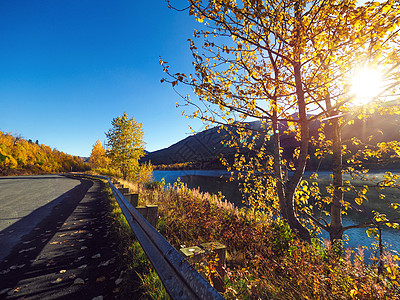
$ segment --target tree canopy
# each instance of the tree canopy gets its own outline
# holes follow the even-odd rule
[[[132,115],[131,119],[126,113],[112,120],[112,128],[106,133],[107,141],[107,154],[112,163],[112,167],[118,169],[122,172],[124,179],[132,176],[139,171],[139,159],[145,154],[143,136],[144,132],[142,127],[142,123],[138,123]]]
[[[97,140],[92,149],[91,155],[89,159],[89,163],[95,168],[107,168],[109,165],[109,158],[107,157],[106,152],[100,140]]]
[[[78,171],[84,171],[89,169],[89,165],[83,162],[82,158],[64,153],[45,145],[26,140],[18,136],[14,136],[9,133],[4,133],[0,131],[0,175],[38,174]]]
[[[302,239],[311,240],[308,228],[323,229],[329,232],[331,240],[341,240],[344,231],[353,227],[343,227],[342,215],[348,209],[362,204],[367,189],[365,185],[355,186],[349,181],[343,181],[343,175],[362,176],[369,172],[364,163],[386,155],[398,158],[399,142],[395,140],[385,143],[363,143],[364,147],[351,151],[342,140],[341,132],[344,126],[351,126],[356,119],[365,120],[373,114],[400,114],[397,98],[400,60],[399,45],[400,8],[396,1],[372,2],[357,7],[357,1],[293,0],[271,1],[247,0],[243,1],[221,0],[211,1],[189,0],[188,12],[206,27],[202,30],[196,30],[189,40],[195,74],[173,73],[166,61],[159,59],[165,71],[169,76],[161,81],[171,82],[172,86],[183,85],[191,87],[199,101],[193,100],[190,95],[184,96],[185,104],[195,109],[186,113],[209,124],[219,125],[240,135],[240,140],[232,140],[225,142],[232,147],[244,147],[256,151],[256,155],[248,157],[238,153],[234,164],[228,166],[243,183],[243,190],[248,196],[248,201],[254,208],[278,212]],[[327,194],[319,189],[316,172],[307,182],[302,178],[311,154],[321,159],[331,158],[332,181],[326,189]],[[372,70],[378,71],[382,76],[382,84],[376,95],[364,96],[369,100],[361,102],[351,82],[357,73],[366,73]],[[293,135],[298,140],[291,157],[283,157],[280,142],[284,135]],[[376,213],[369,222],[357,226],[378,227],[382,224],[398,227],[396,222]],[[387,173],[386,184],[376,183],[377,188],[396,185],[397,176]],[[245,121],[260,120],[264,125],[260,131],[247,127]],[[329,224],[315,215],[315,207],[331,216]],[[346,191],[356,192],[351,203],[343,198]],[[310,136],[310,127],[318,123],[318,136]],[[354,130],[353,144],[360,144],[360,140]]]

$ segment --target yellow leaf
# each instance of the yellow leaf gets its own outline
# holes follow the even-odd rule
[[[369,238],[371,238],[372,235],[376,236],[377,234],[377,229],[375,228],[370,228],[366,230],[366,232]]]
[[[353,299],[355,295],[359,293],[358,292],[356,289],[352,289],[350,292],[350,295]]]
[[[382,8],[382,12],[384,13],[388,12],[391,8],[391,6],[390,5],[386,5]]]

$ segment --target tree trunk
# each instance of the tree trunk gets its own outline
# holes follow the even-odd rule
[[[280,144],[280,136],[278,123],[277,118],[277,111],[274,109],[272,118],[273,140],[273,146],[274,162],[273,167],[274,171],[274,175],[277,181],[276,183],[277,187],[277,192],[279,200],[280,207],[280,211],[284,219],[288,219],[288,212],[285,195],[284,183],[282,173],[281,165]]]
[[[333,198],[331,206],[331,221],[329,233],[330,233],[330,239],[333,243],[336,240],[342,240],[343,236],[342,213],[343,188],[342,167],[341,137],[340,127],[338,118],[334,118],[332,121],[332,130],[333,138],[332,136],[333,150],[333,185],[334,187]]]
[[[283,217],[288,223],[290,227],[296,234],[301,239],[310,242],[310,235],[307,229],[299,222],[295,212],[294,203],[294,192],[297,185],[300,180],[297,179],[297,183],[290,179],[290,184],[286,187],[282,174],[281,164],[280,147],[280,137],[276,111],[274,111],[272,121],[272,126],[274,133],[273,138],[274,160],[274,174],[277,181],[277,192],[279,200],[280,207],[280,211]],[[288,190],[288,193],[285,191]]]
[[[296,168],[294,173],[285,186],[285,200],[286,218],[292,230],[302,239],[309,242],[311,241],[310,232],[299,221],[296,215],[296,211],[294,205],[294,197],[295,191],[304,174],[306,164],[308,155],[309,139],[309,127],[306,111],[306,106],[301,73],[301,59],[300,61],[302,43],[301,42],[301,27],[301,7],[299,2],[296,2],[295,11],[296,18],[298,22],[296,25],[296,40],[293,67],[298,110],[300,133],[300,152],[296,164]]]
[[[342,212],[343,191],[342,162],[342,151],[341,130],[339,122],[339,118],[335,116],[337,116],[337,112],[332,109],[332,107],[329,92],[326,97],[326,104],[329,116],[334,117],[331,122],[332,134],[332,145],[333,159],[332,163],[333,181],[333,185],[334,189],[332,202],[331,205],[331,223],[329,227],[330,241],[334,242],[338,240],[342,241],[343,235]]]
[[[285,200],[287,204],[287,220],[290,227],[296,234],[298,237],[305,241],[309,242],[311,241],[311,237],[309,232],[308,229],[303,226],[299,221],[296,215],[295,209],[294,206],[294,190],[290,189],[290,191],[287,191]]]
[[[310,242],[311,238],[308,229],[303,226],[299,221],[296,215],[294,204],[294,197],[295,191],[304,173],[308,155],[309,139],[309,126],[306,113],[306,107],[303,88],[302,89],[301,68],[299,61],[294,64],[294,74],[296,86],[296,90],[299,112],[300,139],[300,152],[296,164],[296,169],[293,175],[285,186],[285,202],[286,218],[290,226],[302,240]]]

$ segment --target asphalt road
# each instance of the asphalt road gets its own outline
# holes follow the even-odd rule
[[[72,190],[80,184],[79,180],[68,178],[64,176],[52,175],[46,175],[42,176],[4,177],[0,177],[0,261],[7,256],[13,247],[20,241],[21,237],[33,230],[37,224],[50,214],[54,206],[64,199],[68,197]]]
[[[0,299],[117,299],[120,284],[123,284],[123,273],[117,261],[117,245],[108,213],[108,201],[102,192],[102,182],[95,180],[57,176],[14,177],[0,178],[0,202],[2,225],[0,232],[0,248],[4,256],[0,260]],[[8,245],[5,252],[3,245]]]

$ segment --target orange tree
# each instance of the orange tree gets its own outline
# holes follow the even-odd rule
[[[81,158],[76,156],[72,156],[44,145],[40,145],[24,139],[19,136],[15,137],[9,133],[4,133],[0,131],[0,175],[23,174],[35,174],[61,172],[79,171],[83,171],[87,170],[89,166],[83,162]]]
[[[222,127],[239,137],[225,142],[230,146],[253,151],[253,155],[247,156],[238,151],[234,163],[227,166],[242,182],[242,189],[248,196],[247,200],[254,208],[278,212],[302,239],[310,241],[310,233],[306,226],[315,226],[317,230],[324,229],[330,234],[331,240],[341,240],[344,231],[353,227],[344,227],[342,223],[343,210],[352,206],[342,198],[344,191],[355,187],[343,183],[343,173],[357,170],[343,165],[343,154],[348,155],[350,164],[361,166],[362,157],[381,156],[399,147],[397,142],[376,145],[373,149],[347,153],[341,138],[341,131],[344,125],[352,122],[351,118],[366,118],[369,114],[355,110],[355,93],[351,88],[350,79],[360,66],[382,68],[386,85],[377,95],[376,103],[396,90],[398,80],[399,54],[396,48],[399,42],[399,6],[395,1],[369,2],[362,6],[357,6],[356,1],[294,0],[268,1],[252,0],[189,0],[188,12],[204,25],[204,30],[194,30],[194,39],[189,39],[195,74],[172,73],[168,64],[160,59],[163,69],[169,76],[161,80],[171,83],[173,87],[183,85],[191,87],[199,101],[195,100],[189,95],[183,97],[186,103],[194,108],[188,115]],[[328,189],[328,195],[323,196],[316,181],[309,185],[303,178],[312,144],[318,149],[314,152],[320,157],[331,155],[333,179]],[[310,197],[321,205],[330,204],[330,223],[318,219],[310,202]],[[283,157],[281,141],[283,135],[292,135],[298,141],[291,157]],[[374,226],[381,222],[397,226],[379,214],[375,220],[358,226]],[[381,106],[378,112],[392,114],[398,112],[396,106]],[[394,186],[396,177],[389,174],[379,188],[386,184]],[[317,136],[310,136],[310,127],[317,123],[320,128]],[[262,125],[255,128],[245,123],[249,120],[259,120]],[[357,189],[356,203],[360,203],[365,187]]]
[[[95,144],[93,146],[90,158],[89,157],[89,162],[93,167],[98,168],[107,168],[109,164],[109,158],[107,157],[106,152],[100,140],[97,140]]]

